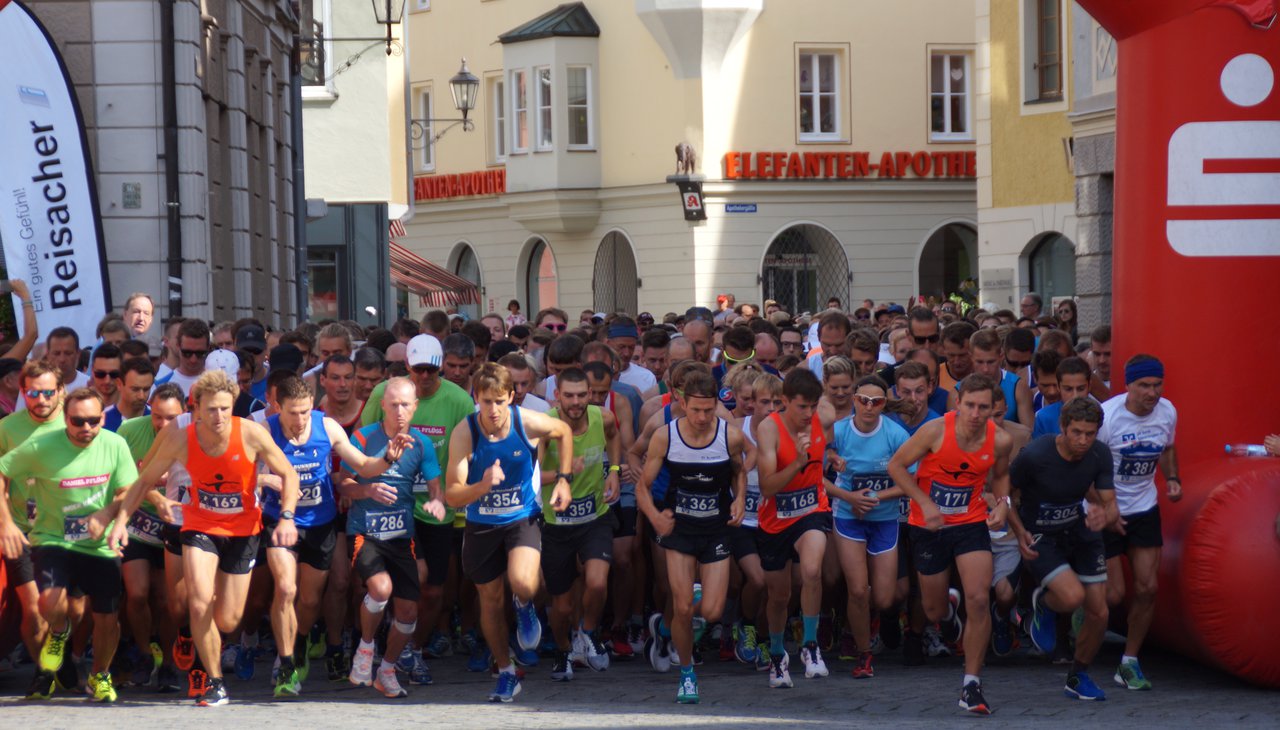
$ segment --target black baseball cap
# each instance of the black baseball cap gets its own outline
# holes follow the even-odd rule
[[[246,324],[239,329],[236,335],[236,348],[242,350],[258,352],[259,353],[266,350],[266,342],[265,331],[262,326],[255,324]]]

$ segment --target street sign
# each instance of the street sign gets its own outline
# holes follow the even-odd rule
[[[725,209],[725,213],[746,213],[753,214],[757,212],[758,206],[754,203],[738,203],[736,204],[726,204]]]

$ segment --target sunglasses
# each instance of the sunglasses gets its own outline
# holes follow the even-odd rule
[[[184,349],[180,350],[182,357],[189,359],[192,358],[204,358],[209,354],[209,350],[193,350]]]
[[[440,368],[432,365],[416,365],[409,368],[416,374],[422,375],[425,374],[431,374],[439,371]]]
[[[1031,364],[1031,360],[1021,361],[1017,361],[1006,358],[1005,361],[1008,367],[1014,370],[1028,368]]]
[[[70,416],[68,419],[73,426],[78,427],[82,427],[86,426],[97,427],[102,421],[102,416],[94,417],[80,417]]]
[[[869,396],[861,394],[854,394],[858,402],[867,407],[874,407],[882,405],[887,401],[886,396]]]
[[[565,332],[567,328],[567,325],[562,323],[545,323],[540,327],[553,331],[561,332]]]
[[[912,338],[917,345],[922,345],[926,343],[936,343],[940,341],[940,333],[936,333],[928,336],[920,336],[912,335]]]
[[[94,370],[94,376],[98,379],[102,379],[106,378],[117,379],[121,377],[121,370],[113,370],[109,371],[105,370]]]
[[[58,391],[54,389],[41,389],[39,390],[29,390],[25,392],[25,395],[28,399],[35,400],[41,397],[52,399]]]

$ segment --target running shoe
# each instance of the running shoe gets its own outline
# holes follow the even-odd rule
[[[874,631],[871,634],[870,645],[869,649],[873,654],[878,655],[884,651],[885,645],[878,632]]]
[[[309,676],[312,648],[310,636],[301,636],[295,643],[295,649],[293,655],[298,673],[299,682],[305,682]]]
[[[954,588],[949,588],[948,595],[949,610],[947,619],[939,623],[943,641],[949,644],[958,643],[963,633],[963,623],[959,611],[961,604],[961,592]]]
[[[230,672],[234,672],[235,668],[237,653],[237,645],[223,644],[221,649],[220,656],[221,668],[224,673]]]
[[[274,697],[278,699],[292,698],[300,695],[301,689],[301,681],[296,667],[288,672],[281,672],[277,678],[274,691]]]
[[[629,659],[634,656],[634,652],[629,642],[628,631],[626,628],[620,626],[612,629],[608,649],[611,654],[616,657]]]
[[[573,662],[570,657],[570,652],[564,651],[558,651],[554,659],[550,676],[553,681],[564,682],[571,681],[574,673],[573,668]]]
[[[55,679],[54,674],[37,668],[34,676],[24,696],[26,700],[46,700],[50,698],[54,692],[55,684]]]
[[[189,671],[194,664],[195,656],[195,649],[193,639],[189,636],[185,636],[179,635],[175,640],[172,647],[172,655],[176,668],[181,671]]]
[[[494,691],[489,694],[488,699],[492,702],[510,702],[521,692],[521,684],[519,679],[515,673],[511,672],[500,672],[497,681]]]
[[[247,681],[252,679],[254,675],[254,667],[256,650],[238,644],[234,649],[234,670],[236,677],[242,681]]]
[[[686,668],[681,671],[680,681],[676,701],[681,704],[696,704],[700,702],[700,699],[696,675],[691,668]]]
[[[860,653],[855,640],[851,633],[847,632],[842,632],[840,637],[839,648],[837,658],[842,661],[855,661],[858,657]]]
[[[805,677],[808,679],[819,677],[825,677],[829,675],[829,671],[821,655],[821,651],[816,642],[809,642],[802,647],[800,653],[802,664],[805,669]]]
[[[209,679],[207,673],[202,670],[196,669],[187,671],[188,687],[187,693],[189,698],[194,699],[198,701],[203,695],[209,684]]]
[[[43,671],[56,672],[63,666],[68,641],[70,637],[70,627],[60,633],[49,631],[39,653],[38,662],[38,668]]]
[[[1056,614],[1043,604],[1044,587],[1037,587],[1033,593],[1032,598],[1033,615],[1030,624],[1029,633],[1032,643],[1043,653],[1050,654],[1054,651],[1056,644]]]
[[[759,655],[759,651],[756,627],[739,622],[734,628],[734,636],[735,640],[734,649],[735,658],[740,662],[747,664],[754,664]]]
[[[695,615],[692,619],[693,640],[695,645],[700,642],[707,626],[706,620],[700,616]]]
[[[587,641],[585,633],[576,629],[571,632],[571,647],[569,651],[569,658],[572,663],[581,668],[586,668]]]
[[[992,603],[991,649],[994,655],[1000,657],[1008,656],[1013,651],[1014,643],[1013,626],[1006,616]]]
[[[406,697],[408,693],[401,685],[396,674],[395,664],[389,665],[384,664],[376,674],[376,678],[373,683],[374,689],[382,693],[385,697],[393,699]]]
[[[157,691],[166,693],[179,691],[181,687],[180,679],[176,670],[170,664],[163,664],[157,675]]]
[[[513,636],[509,641],[510,648],[512,657],[518,666],[523,667],[533,667],[538,665],[539,659],[539,652],[535,649],[525,649],[519,645],[518,638]]]
[[[645,642],[644,627],[640,624],[632,623],[627,626],[627,642],[631,647],[633,654],[642,654]]]
[[[438,631],[433,633],[424,649],[425,653],[431,658],[438,659],[448,657],[453,655],[453,650],[452,643],[444,632]]]
[[[983,695],[980,684],[976,681],[971,681],[963,687],[959,703],[960,708],[975,714],[988,715],[992,712]]]
[[[645,653],[648,660],[654,670],[660,672],[668,672],[671,667],[671,660],[668,648],[668,640],[662,637],[659,629],[662,619],[661,613],[653,613],[649,619],[649,632],[650,636],[645,645]]]
[[[319,625],[315,625],[307,635],[306,644],[307,649],[305,658],[317,660],[323,658],[326,647],[324,634],[319,630]]]
[[[610,665],[609,653],[594,633],[590,634],[584,632],[580,632],[584,636],[585,658],[588,667],[597,672],[607,670]]]
[[[769,671],[772,667],[772,663],[770,653],[767,646],[762,644],[757,644],[758,650],[755,662],[755,667],[756,671]]]
[[[458,648],[461,652],[469,655],[474,652],[477,645],[481,643],[478,638],[476,630],[474,628],[463,633],[459,633],[457,638]]]
[[[776,657],[771,657],[771,664],[769,678],[769,684],[770,688],[793,688],[794,686],[789,671],[789,655],[785,650]]]
[[[419,686],[424,686],[431,685],[433,681],[429,666],[420,653],[415,652],[413,664],[407,673],[409,684]]]
[[[924,664],[926,654],[923,636],[914,633],[908,630],[903,635],[903,664],[906,666],[918,666]]]
[[[77,661],[72,657],[63,661],[62,664],[54,674],[58,686],[66,691],[78,694],[85,690],[85,678]]]
[[[406,643],[396,661],[396,668],[400,671],[407,673],[413,669],[415,653],[412,641]]]
[[[223,678],[220,677],[216,678],[210,678],[201,697],[197,701],[197,706],[204,707],[222,706],[229,703],[229,698]]]
[[[359,648],[353,658],[351,671],[348,678],[351,683],[358,686],[370,686],[373,681],[373,667],[374,653],[372,648]]]
[[[722,627],[719,644],[718,658],[720,662],[726,662],[733,661],[736,656],[736,645],[733,630],[727,627]]]
[[[542,626],[537,615],[536,607],[533,602],[523,603],[517,598],[513,596],[516,619],[516,636],[520,649],[537,652],[542,636]]]
[[[1086,701],[1105,701],[1106,697],[1104,692],[1099,688],[1085,672],[1073,672],[1068,674],[1063,693],[1070,698]]]
[[[923,638],[925,651],[929,657],[948,657],[952,655],[952,651],[943,640],[938,628],[936,626],[930,625],[925,628]]]
[[[851,672],[852,677],[856,679],[870,678],[874,677],[873,662],[873,654],[870,652],[864,652],[859,655],[856,663]]]
[[[345,681],[349,674],[349,669],[347,659],[341,647],[328,647],[326,651],[325,659],[327,675],[330,682],[334,682]]]
[[[472,646],[466,667],[468,672],[484,672],[489,666],[492,658],[490,653],[485,645],[481,643],[477,643]]]
[[[1113,680],[1121,686],[1131,690],[1150,690],[1152,686],[1143,673],[1136,658],[1130,661],[1122,661],[1118,667]]]

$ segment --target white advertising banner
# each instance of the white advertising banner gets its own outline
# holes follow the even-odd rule
[[[31,292],[42,337],[57,326],[75,328],[83,344],[93,343],[95,326],[108,309],[110,303],[96,189],[80,109],[65,66],[50,36],[28,8],[16,0],[0,0],[0,231],[9,278],[25,280]],[[13,300],[21,326],[20,302]]]

